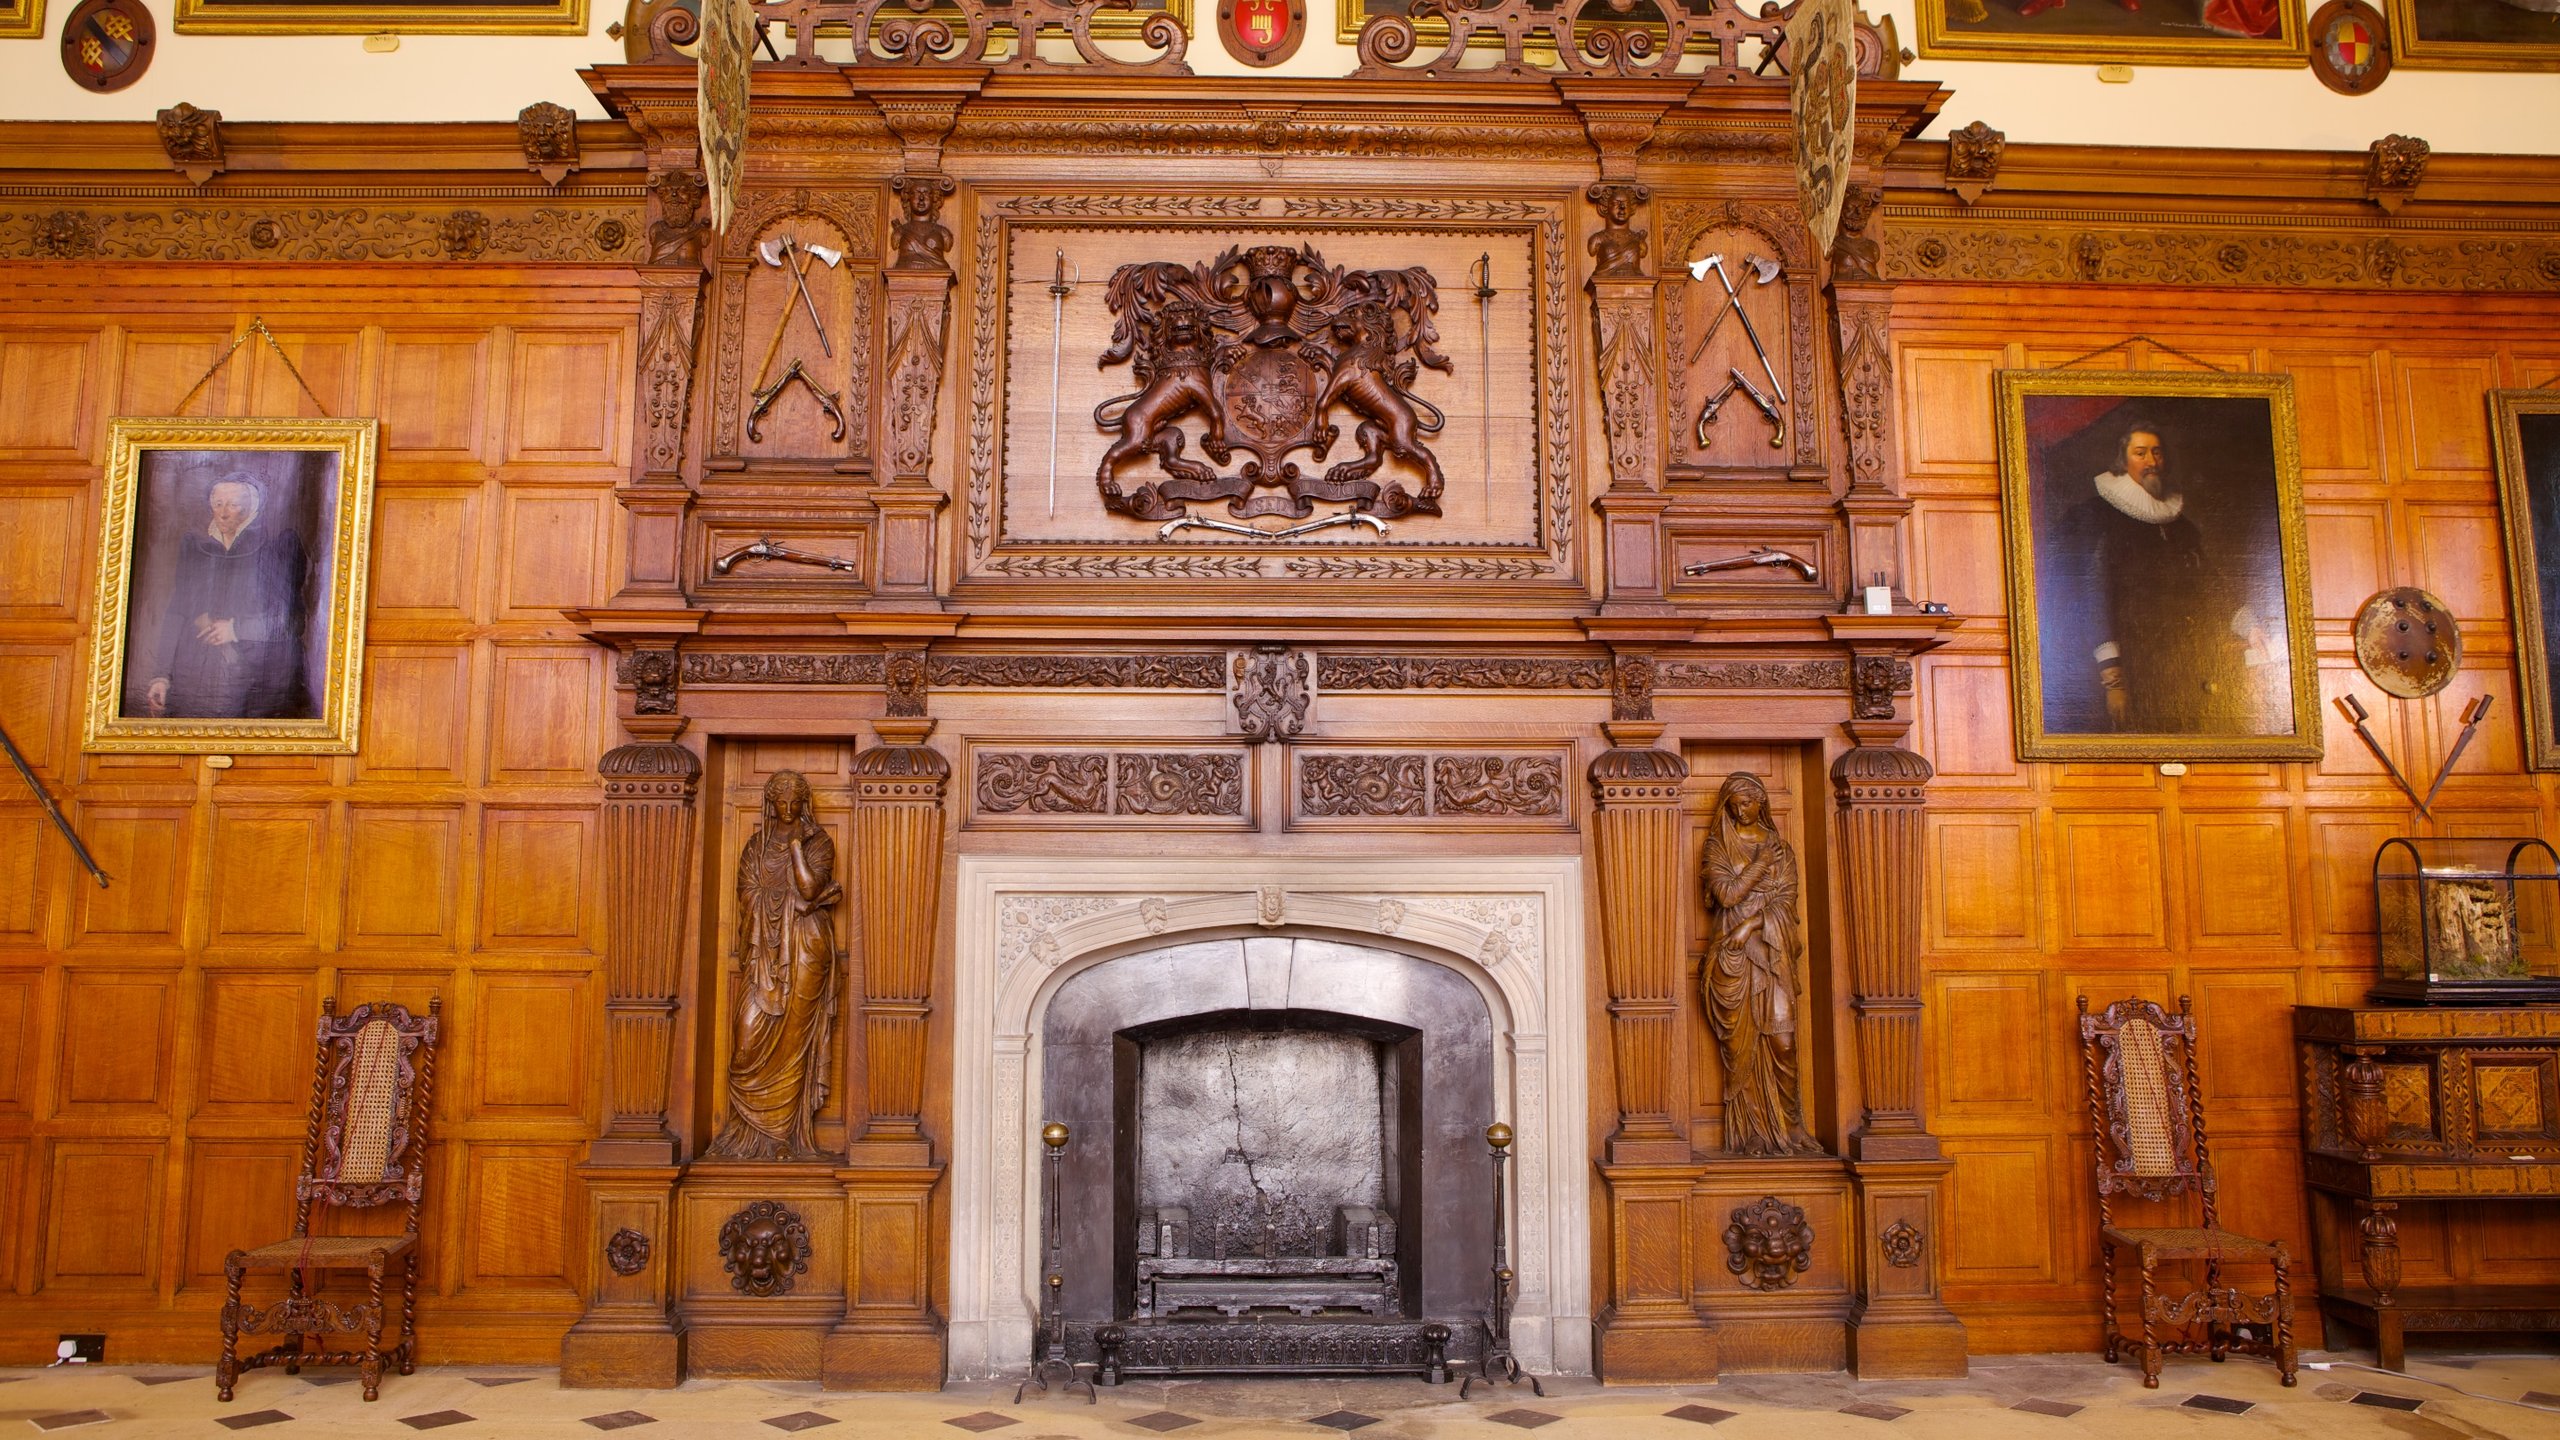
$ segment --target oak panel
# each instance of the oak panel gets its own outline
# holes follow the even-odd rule
[[[46,846],[58,843],[47,819],[32,806],[0,809],[0,940],[34,942],[42,919],[41,854]]]
[[[2503,535],[2496,509],[2489,505],[2458,507],[2432,504],[2408,506],[2407,518],[2414,572],[2411,582],[2436,594],[2455,616],[2468,620],[2502,617],[2508,607]]]
[[[229,1118],[263,1117],[294,1125],[301,1121],[310,1098],[315,1050],[312,1027],[316,1016],[315,977],[307,972],[274,973],[213,970],[205,974],[202,1007],[201,1114]]]
[[[1922,569],[1913,594],[1948,605],[1953,613],[1968,617],[2003,617],[2007,609],[2000,516],[1996,503],[1939,497],[1916,506],[1912,517]]]
[[[2478,357],[2393,356],[2390,363],[2395,376],[2401,440],[2408,475],[2421,479],[2485,473],[2492,462],[2487,412],[2482,397],[2496,384],[2495,361]]]
[[[1944,1148],[1956,1165],[1950,1183],[1953,1214],[1980,1219],[1952,1226],[1947,1233],[1946,1277],[1950,1284],[1981,1283],[2013,1284],[2047,1282],[2057,1279],[2057,1258],[2052,1229],[2054,1179],[2050,1143],[2040,1137],[2006,1139],[1950,1138]]]
[[[446,648],[370,646],[365,669],[364,740],[356,760],[361,773],[371,778],[460,781],[468,738],[470,653]]]
[[[177,943],[186,866],[189,819],[187,811],[160,807],[82,806],[76,823],[92,854],[114,882],[104,890],[87,884],[77,889],[75,934],[92,943]]]
[[[1939,1114],[1953,1127],[2018,1129],[2041,1121],[2048,1101],[2048,1021],[2043,975],[2032,972],[1985,972],[1931,977],[1929,1004],[1948,1043],[1932,1049]]]
[[[607,540],[605,519],[612,501],[607,493],[509,490],[505,499],[502,606],[522,619],[603,601],[602,583]]]
[[[156,1111],[167,1103],[174,1034],[174,974],[143,974],[74,970],[64,974],[61,1056],[60,1107],[64,1113],[85,1109]]]
[[[2375,935],[2376,921],[2372,866],[2375,855],[2386,840],[2411,831],[2407,819],[2385,812],[2315,812],[2311,818],[2315,939],[2324,944]]]
[[[2351,620],[2368,596],[2385,587],[2390,572],[2386,507],[2380,501],[2356,503],[2324,500],[2306,505],[2306,543],[2309,557],[2313,615],[2317,620]]]
[[[275,338],[291,364],[290,370],[274,349],[261,345],[246,346],[233,364],[245,361],[248,372],[247,413],[264,416],[349,415],[363,408],[353,403],[360,336],[347,330],[312,335],[281,328]]]
[[[374,536],[375,557],[367,605],[374,614],[413,614],[461,619],[477,615],[476,585],[481,492],[474,490],[383,487],[377,491]]]
[[[64,732],[72,712],[66,675],[69,658],[61,653],[38,650],[0,650],[0,728],[5,728],[27,763],[41,774],[54,771],[58,736]]]
[[[581,1189],[571,1172],[572,1154],[566,1147],[474,1145],[468,1147],[461,1198],[473,1220],[464,1232],[462,1283],[466,1288],[561,1289],[570,1283],[566,1242],[574,1207],[583,1208]]]
[[[2382,444],[2378,366],[2372,353],[2283,351],[2275,354],[2273,369],[2293,377],[2299,433],[2300,462],[2306,479],[2379,479]]]
[[[589,1001],[585,977],[572,974],[475,973],[471,979],[473,999],[473,1074],[478,1092],[473,1109],[494,1118],[540,1118],[576,1121],[582,1117],[588,1085]]]
[[[224,1284],[223,1258],[233,1249],[250,1249],[282,1240],[292,1233],[295,1181],[300,1167],[300,1141],[291,1139],[200,1141],[189,1147],[185,1246],[181,1274],[184,1288],[216,1289]]]
[[[2299,998],[2296,973],[2288,969],[2198,973],[2191,979],[2197,1022],[2200,1075],[2208,1109],[2240,1107],[2289,1114],[2295,1091],[2290,1013]]]
[[[383,446],[387,460],[418,458],[470,460],[480,452],[488,343],[485,334],[432,334],[393,332],[384,338],[381,398]]]
[[[2290,944],[2292,876],[2283,816],[2258,811],[2245,814],[2190,814],[2185,820],[2189,891],[2196,899],[2190,910],[2189,942],[2199,946],[2284,946]]]
[[[94,340],[89,334],[23,334],[0,336],[0,456],[12,460],[79,461],[87,456],[94,408],[89,392]]]
[[[626,427],[621,417],[630,378],[624,368],[622,331],[562,330],[519,333],[515,338],[508,461],[523,462],[609,464],[618,461]]]
[[[2036,885],[2030,815],[2021,812],[1995,813],[1932,814],[1929,818],[1932,860],[1925,873],[1931,878],[1930,932],[1934,949],[2029,949],[2035,945]]]
[[[595,647],[564,649],[508,646],[495,650],[490,770],[493,782],[586,783],[592,779],[595,759],[603,748],[598,731],[606,659]]]
[[[216,811],[212,856],[214,875],[210,898],[213,941],[217,943],[259,941],[283,944],[315,945],[319,934],[319,902],[329,882],[326,811],[316,806],[268,807],[224,806]]]
[[[56,490],[0,493],[0,618],[67,618],[78,607],[72,577],[85,571],[72,559],[82,540],[81,497]]]
[[[1986,470],[1996,463],[1991,374],[2002,365],[2002,355],[1998,349],[1957,349],[1906,344],[1901,350],[1904,441],[1902,453],[1913,472],[1965,472]]]
[[[16,970],[0,973],[0,1110],[16,1111],[26,1109],[31,1098],[27,1075],[35,1037],[32,1023],[37,1017],[38,974],[32,971]]]
[[[208,369],[230,342],[229,334],[188,334],[181,332],[128,332],[121,369],[121,392],[112,414],[159,417],[179,413],[180,403],[201,380],[204,388],[185,414],[220,416],[233,414],[232,404],[245,371],[227,366],[208,375]]]
[[[147,1288],[155,1283],[159,1259],[165,1153],[159,1141],[100,1141],[62,1140],[52,1147],[48,1192],[52,1198],[43,1277],[48,1284],[97,1289]]]
[[[350,810],[346,908],[349,945],[431,946],[451,943],[459,884],[460,815],[455,810],[355,807]]]
[[[2166,929],[2159,819],[2144,812],[2057,812],[2055,822],[2062,888],[2062,943],[2068,947],[2157,948],[2165,943]]]
[[[498,948],[594,950],[587,898],[598,888],[590,878],[591,812],[565,809],[507,810],[491,808],[482,815],[483,873],[493,881],[483,887],[481,934],[483,945]]]
[[[2010,718],[2011,690],[2006,666],[1987,656],[1934,656],[1922,661],[1918,685],[1924,702],[1919,708],[1925,741],[1941,780],[2013,779],[2019,772]]]

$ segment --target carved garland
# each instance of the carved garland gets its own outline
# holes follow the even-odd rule
[[[549,206],[488,212],[473,208],[380,210],[362,207],[286,206],[272,208],[182,207],[163,211],[54,208],[46,211],[0,211],[0,258],[61,260],[92,259],[339,262],[460,260],[605,264],[634,258],[643,214],[639,205]]]
[[[2195,286],[2267,286],[2496,291],[2560,291],[2560,237],[2489,233],[2376,231],[2341,235],[2334,227],[2315,231],[2240,220],[2228,228],[2184,230],[2005,225],[1993,216],[1957,222],[1888,211],[1882,271],[1887,279],[2017,283],[2095,282]]]

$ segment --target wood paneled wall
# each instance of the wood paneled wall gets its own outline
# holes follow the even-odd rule
[[[320,997],[445,1003],[420,1306],[428,1353],[441,1360],[549,1361],[580,1304],[585,1206],[572,1169],[601,1120],[601,914],[594,763],[613,738],[607,653],[580,637],[560,612],[609,597],[621,583],[615,482],[627,476],[637,295],[559,271],[248,268],[19,265],[0,275],[0,715],[115,880],[96,889],[13,777],[0,786],[0,1364],[46,1357],[60,1331],[108,1331],[111,1360],[202,1358],[214,1343],[225,1251],[282,1238],[289,1225]],[[246,757],[224,770],[196,758],[81,755],[78,742],[108,417],[167,414],[252,313],[264,315],[330,413],[383,419],[360,754],[348,757]],[[287,371],[254,342],[217,376],[189,413],[233,416],[310,413]]]
[[[2207,1115],[2228,1223],[2308,1251],[2288,1006],[2358,1001],[2374,976],[2370,860],[2381,840],[2419,825],[2414,812],[2328,701],[2352,689],[2375,713],[2375,730],[2424,785],[2448,750],[2466,700],[2485,691],[2497,706],[2438,803],[2434,834],[2549,834],[2560,819],[2560,785],[2522,770],[2512,637],[2485,391],[2560,377],[2560,304],[2549,300],[2075,287],[1903,287],[1895,307],[1902,457],[1916,506],[1907,537],[1911,592],[1969,616],[1953,644],[1919,663],[1919,742],[1937,767],[1928,820],[1926,947],[1929,1123],[1955,1161],[1946,1284],[1976,1352],[2094,1347],[2098,1338],[2096,1223],[2073,997],[2193,995],[2200,1019]],[[2326,744],[2318,764],[2195,764],[2180,778],[2143,765],[2020,764],[2013,743],[1992,372],[2070,362],[2107,369],[2225,368],[2295,377]],[[2429,588],[2460,616],[2467,664],[2451,688],[2426,702],[2389,700],[2357,672],[2347,626],[2368,595],[2393,584]],[[2458,1228],[2441,1208],[2415,1207],[2403,1230],[2412,1285],[2500,1271],[2560,1280],[2560,1206],[2475,1208]]]

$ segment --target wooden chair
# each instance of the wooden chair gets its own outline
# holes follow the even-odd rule
[[[2218,1223],[2216,1178],[2208,1154],[2195,1057],[2195,1026],[2189,1000],[2182,995],[2176,1014],[2141,998],[2116,1001],[2094,1016],[2081,996],[2079,1028],[2095,1144],[2095,1176],[2101,1225],[2105,1353],[2111,1364],[2128,1345],[2141,1360],[2144,1386],[2156,1389],[2163,1355],[2204,1353],[2217,1363],[2233,1352],[2271,1356],[2286,1387],[2297,1383],[2288,1254],[2283,1243],[2258,1240],[2223,1229]],[[2159,1203],[2193,1192],[2200,1198],[2201,1224],[2183,1227],[2118,1226],[2110,1201],[2121,1194]],[[2141,1275],[2141,1338],[2133,1342],[2119,1333],[2116,1272],[2118,1248],[2134,1251]],[[2155,1287],[2155,1267],[2164,1261],[2204,1263],[2204,1288],[2165,1296]],[[2271,1265],[2272,1293],[2254,1296],[2221,1283],[2224,1262]],[[2203,1339],[2163,1341],[2157,1333],[2162,1326],[2203,1328]],[[2261,1338],[2237,1339],[2233,1326],[2258,1326]]]
[[[432,1000],[424,1018],[391,1003],[368,1003],[339,1018],[334,998],[325,1001],[317,1028],[318,1056],[291,1238],[253,1250],[234,1250],[226,1257],[227,1300],[221,1313],[223,1342],[215,1378],[220,1401],[230,1401],[242,1372],[276,1364],[295,1375],[303,1364],[358,1365],[366,1401],[376,1400],[385,1364],[395,1362],[401,1374],[414,1373],[419,1220],[440,1000]],[[311,1226],[317,1207],[367,1208],[404,1204],[403,1231],[394,1235],[314,1235]],[[365,1300],[345,1305],[320,1297],[313,1272],[364,1270],[369,1286]],[[269,1307],[242,1303],[243,1278],[252,1269],[286,1272],[286,1296]],[[280,1334],[282,1342],[243,1361],[237,1352],[242,1334]],[[385,1280],[395,1262],[399,1267],[399,1314],[394,1318],[386,1308]],[[326,1349],[331,1333],[363,1337],[361,1348]],[[397,1342],[385,1345],[385,1325],[397,1319]]]

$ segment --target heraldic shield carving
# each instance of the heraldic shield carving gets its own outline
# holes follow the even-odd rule
[[[1096,479],[1107,509],[1147,521],[1184,520],[1188,503],[1222,500],[1237,520],[1276,515],[1302,520],[1318,502],[1348,502],[1348,513],[1385,520],[1413,513],[1438,515],[1444,483],[1440,462],[1425,440],[1444,426],[1443,413],[1412,391],[1421,366],[1451,373],[1453,364],[1436,349],[1437,290],[1428,268],[1357,270],[1329,267],[1312,247],[1268,245],[1230,249],[1210,263],[1143,262],[1119,266],[1104,297],[1116,324],[1099,366],[1131,365],[1138,389],[1097,406],[1094,421],[1113,441],[1100,463]],[[1292,456],[1307,450],[1310,464],[1322,462],[1341,433],[1340,416],[1350,419],[1359,453],[1314,473]],[[1152,453],[1166,477],[1125,492],[1116,478],[1125,465]],[[1392,460],[1419,473],[1419,490],[1377,473]],[[1180,423],[1197,416],[1200,459],[1186,454],[1192,437]]]

